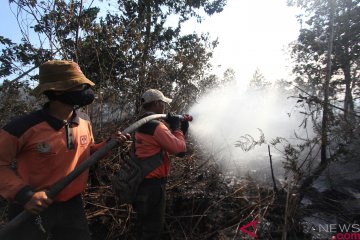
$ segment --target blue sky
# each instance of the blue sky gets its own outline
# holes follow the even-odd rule
[[[236,72],[239,83],[247,83],[258,67],[268,81],[274,81],[281,78],[288,78],[290,70],[291,63],[285,52],[287,45],[292,41],[296,40],[299,32],[299,25],[296,20],[295,15],[299,10],[286,6],[286,0],[228,0],[228,4],[222,13],[208,17],[200,24],[195,21],[190,21],[184,26],[183,33],[202,32],[209,32],[212,39],[219,38],[220,44],[215,53],[213,61],[215,66],[222,65],[216,70],[219,75],[227,68],[233,68]],[[16,18],[10,10],[8,0],[4,0],[0,2],[0,13],[1,19],[0,23],[1,35],[11,39],[16,42],[20,41],[21,35],[17,25]]]
[[[8,2],[8,0],[4,0],[0,1],[0,17],[1,15],[0,24],[0,35],[2,35],[16,42],[20,41],[21,37],[21,34],[17,26],[18,26],[17,23],[16,18],[10,10]]]

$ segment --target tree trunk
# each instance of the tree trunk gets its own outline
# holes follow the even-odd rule
[[[79,50],[80,52],[79,45],[79,37],[81,26],[82,16],[81,18],[83,7],[83,0],[81,0],[80,3],[79,13],[77,19],[77,27],[75,37],[75,61],[78,62],[79,60]],[[75,14],[75,9],[74,12]]]
[[[343,69],[345,80],[345,90],[344,109],[344,116],[345,120],[352,122],[351,116],[352,117],[353,116],[352,114],[354,111],[354,105],[352,93],[352,81],[351,76],[350,63],[348,63]]]
[[[148,88],[147,83],[146,77],[147,73],[147,67],[149,52],[151,41],[151,27],[152,23],[151,19],[152,15],[151,9],[152,1],[145,1],[141,0],[137,3],[139,3],[139,16],[143,15],[142,16],[141,19],[143,19],[143,23],[139,23],[146,27],[145,28],[145,34],[143,42],[143,52],[141,58],[140,66],[139,71],[139,77],[138,90],[137,92],[141,94],[141,93]],[[140,96],[137,100],[136,107],[136,112],[139,112],[141,108],[141,99]]]
[[[334,10],[335,0],[329,0],[330,9],[329,18],[329,35],[328,40],[327,63],[327,69],[326,78],[323,87],[324,94],[323,107],[322,125],[321,132],[321,165],[328,164],[327,152],[328,140],[328,135],[329,115],[330,111],[329,104],[329,91],[330,81],[332,74],[332,59],[331,59],[333,47],[334,29]]]

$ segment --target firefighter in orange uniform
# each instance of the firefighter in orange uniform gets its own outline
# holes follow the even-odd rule
[[[77,166],[87,159],[91,154],[106,143],[95,144],[89,117],[78,109],[91,103],[94,99],[94,93],[91,87],[95,84],[84,76],[77,63],[70,61],[53,60],[42,64],[39,71],[39,86],[34,90],[37,95],[44,94],[49,100],[42,109],[21,117],[10,122],[0,130],[0,195],[10,201],[9,212],[9,219],[13,218],[24,209],[34,214],[33,218],[29,219],[19,230],[9,236],[9,239],[19,240],[26,239],[37,240],[46,239],[50,236],[54,239],[68,240],[73,239],[81,240],[90,239],[90,234],[85,215],[81,194],[87,183],[88,171],[84,172],[69,185],[54,199],[49,199],[46,194],[47,189],[74,170]],[[111,136],[122,143],[130,136],[117,132]]]
[[[137,239],[160,239],[160,237],[164,222],[165,206],[165,186],[167,177],[170,171],[170,163],[169,154],[181,155],[186,152],[186,148],[185,135],[189,126],[189,122],[181,121],[179,117],[175,115],[168,114],[165,121],[169,124],[169,129],[162,121],[153,120],[147,123],[138,129],[135,135],[135,151],[136,157],[142,161],[163,151],[163,161],[162,165],[149,174],[140,185],[136,198],[133,205],[137,215],[136,223]],[[171,99],[165,97],[161,91],[154,89],[148,89],[142,96],[142,104],[144,112],[143,117],[154,114],[163,114],[165,110],[165,106],[171,102]]]

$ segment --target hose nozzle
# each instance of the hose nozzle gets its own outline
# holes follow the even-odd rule
[[[182,122],[183,121],[188,121],[189,122],[193,120],[193,117],[191,115],[187,114],[182,114],[184,115],[179,115],[179,116]]]

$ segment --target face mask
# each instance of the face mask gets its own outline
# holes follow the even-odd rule
[[[57,100],[63,103],[70,105],[81,107],[91,104],[94,101],[95,97],[93,90],[91,88],[87,88],[80,91],[67,92],[61,95],[56,95],[56,100]]]

